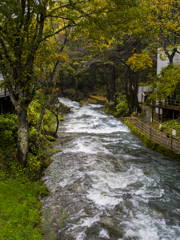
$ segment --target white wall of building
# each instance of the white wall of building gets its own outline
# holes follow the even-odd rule
[[[161,72],[162,68],[166,67],[169,63],[169,60],[167,56],[165,59],[164,58],[164,54],[161,55],[163,55],[163,59],[165,60],[162,60],[160,57],[161,53],[163,52],[159,49],[161,48],[158,48],[157,61],[157,74],[159,74]],[[173,63],[180,63],[180,54],[176,53],[173,59]],[[160,112],[158,108],[154,109],[156,110],[156,114],[160,114],[158,113],[162,114],[162,110],[160,107]],[[158,105],[158,100],[156,102]]]
[[[145,97],[144,93],[148,92],[152,92],[152,89],[148,86],[138,86],[138,102],[140,103],[144,103],[145,101]]]
[[[3,77],[2,73],[0,73],[0,81],[3,80],[4,80]]]
[[[162,60],[160,57],[161,53],[160,55],[160,51],[163,52],[159,49],[161,48],[158,48],[157,61],[157,74],[159,74],[161,72],[162,68],[166,67],[169,63],[169,60],[167,56],[165,59],[166,60]],[[176,53],[173,59],[173,62],[176,63],[180,63],[180,54]],[[164,54],[163,57],[164,59]]]

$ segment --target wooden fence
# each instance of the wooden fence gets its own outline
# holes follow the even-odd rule
[[[177,110],[175,111],[180,111],[180,102],[175,101],[171,100],[167,101],[163,100],[157,101],[153,101],[152,99],[151,104],[151,106],[161,108],[168,109]]]
[[[180,140],[171,135],[158,131],[139,120],[135,118],[127,118],[128,122],[132,123],[135,127],[143,133],[149,138],[171,149],[178,153],[180,153]]]

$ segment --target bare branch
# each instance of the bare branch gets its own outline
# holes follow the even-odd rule
[[[48,38],[53,36],[59,33],[64,30],[67,30],[65,29],[72,27],[74,27],[78,24],[71,25],[73,24],[67,24],[67,25],[60,29],[56,31],[51,34],[48,35],[43,38],[42,38],[40,42],[41,42],[47,39]]]

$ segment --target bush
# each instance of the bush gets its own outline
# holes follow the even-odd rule
[[[13,114],[5,114],[7,115],[1,114],[0,117],[0,144],[7,146],[16,145],[17,139],[17,132],[18,128],[17,123],[17,115]]]
[[[126,100],[124,101],[120,101],[116,107],[117,111],[117,113],[119,113],[120,114],[126,112],[124,113],[128,112],[128,105]]]
[[[28,116],[28,121],[30,126],[35,126],[38,122],[38,121],[40,114],[41,106],[39,102],[37,101],[39,100],[33,100],[30,104],[28,108],[27,114]]]
[[[68,96],[70,97],[68,98],[75,98],[76,94],[75,90],[73,89],[66,89],[65,91],[64,89],[64,94]]]

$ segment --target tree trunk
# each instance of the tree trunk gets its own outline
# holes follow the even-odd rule
[[[48,109],[55,115],[56,119],[56,129],[53,135],[55,136],[53,137],[57,137],[57,133],[59,128],[59,123],[58,110],[56,114],[55,112],[56,111],[54,111],[50,108]]]
[[[18,141],[17,148],[18,146],[17,154],[17,158],[20,163],[25,166],[26,164],[27,157],[29,145],[29,132],[28,123],[27,112],[26,108],[22,107],[21,106],[17,112],[18,118]]]
[[[45,100],[44,102],[41,110],[41,112],[38,122],[36,126],[36,148],[39,149],[39,145],[40,139],[39,134],[43,118],[44,117],[46,104],[47,104]]]
[[[58,114],[56,114],[56,118],[57,124],[55,132],[56,137],[57,135],[57,134],[59,127],[59,121]]]
[[[116,78],[115,73],[115,66],[113,65],[109,65],[109,84],[110,98],[111,101],[114,101],[115,97],[115,82]]]

